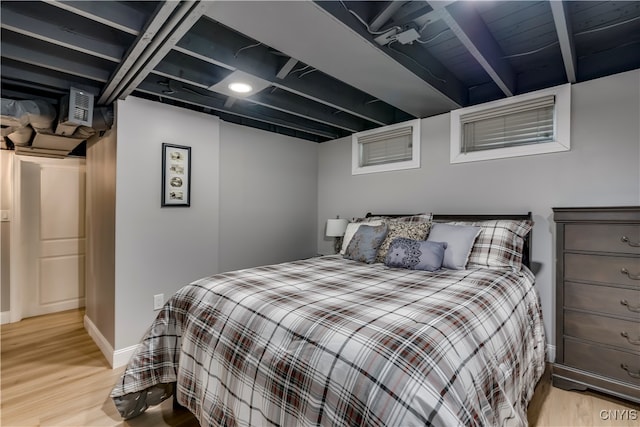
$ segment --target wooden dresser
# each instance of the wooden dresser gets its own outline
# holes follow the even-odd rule
[[[560,388],[585,390],[589,388],[640,403],[640,207],[603,207],[599,208],[553,208],[556,225],[556,358],[553,368],[553,385]]]

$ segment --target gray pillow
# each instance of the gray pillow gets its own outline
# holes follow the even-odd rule
[[[422,241],[399,237],[393,240],[390,245],[385,260],[385,265],[396,268],[401,268],[419,270],[433,271],[441,269],[445,251],[447,243],[442,242]]]
[[[472,248],[475,240],[481,231],[481,227],[444,224],[436,223],[432,225],[427,241],[442,242],[447,242],[442,266],[449,269],[461,270],[465,268]]]
[[[360,225],[346,248],[344,255],[345,258],[367,263],[374,263],[378,249],[380,245],[385,238],[387,233],[387,224],[382,224],[377,226]]]

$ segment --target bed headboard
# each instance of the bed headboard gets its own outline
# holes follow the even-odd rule
[[[527,220],[532,221],[532,213],[530,212],[524,214],[433,214],[433,221],[436,222],[474,221],[480,221],[502,219]],[[531,253],[532,248],[531,241],[531,231],[524,237],[523,256],[522,263],[529,268],[531,268]],[[378,216],[387,217],[394,217],[409,216],[413,214],[375,214],[370,212],[365,215],[366,218]]]

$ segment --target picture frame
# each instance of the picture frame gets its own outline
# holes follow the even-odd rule
[[[161,207],[190,207],[191,176],[191,147],[172,144],[162,143],[162,170]]]

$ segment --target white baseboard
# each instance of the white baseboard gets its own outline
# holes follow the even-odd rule
[[[556,347],[555,345],[547,344],[547,351],[548,361],[549,363],[553,363],[555,361],[556,351]]]
[[[134,345],[122,349],[116,350],[113,355],[113,362],[112,367],[115,368],[127,365],[129,361],[137,349],[139,345]]]
[[[0,312],[0,324],[3,324],[10,323],[10,311],[6,311],[4,312]]]
[[[113,362],[113,355],[114,351],[112,346],[95,325],[85,313],[84,320],[84,327],[87,332],[96,344],[103,354],[109,363],[112,368],[114,367]]]
[[[111,367],[115,369],[116,368],[126,365],[137,348],[137,345],[135,345],[114,351],[112,346],[95,325],[88,316],[84,315],[84,325],[85,329],[104,355]]]

